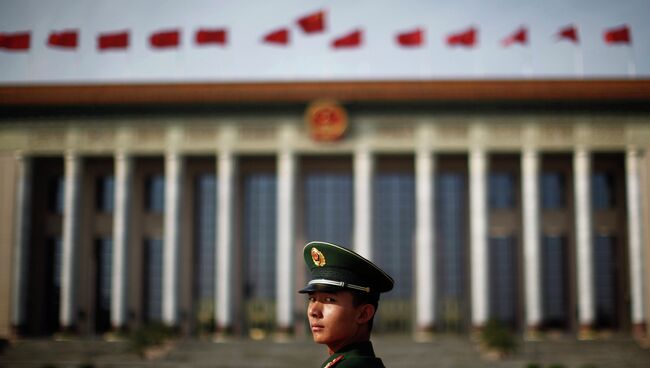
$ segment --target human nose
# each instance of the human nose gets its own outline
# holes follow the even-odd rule
[[[313,318],[320,318],[322,315],[322,304],[317,301],[313,301],[309,303],[308,311],[308,315]]]

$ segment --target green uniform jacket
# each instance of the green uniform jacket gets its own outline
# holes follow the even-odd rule
[[[385,368],[380,358],[376,358],[371,341],[364,342],[351,344],[341,349],[333,354],[322,364],[321,368]]]

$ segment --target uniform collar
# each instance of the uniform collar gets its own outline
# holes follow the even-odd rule
[[[371,341],[363,341],[365,342],[360,342],[349,344],[330,355],[326,361],[322,365],[322,367],[330,367],[332,362],[336,363],[347,358],[356,357],[370,357],[374,358],[375,356],[374,350]],[[342,356],[344,358],[338,358]]]

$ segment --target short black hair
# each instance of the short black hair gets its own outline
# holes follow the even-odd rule
[[[378,310],[380,294],[378,293],[370,293],[359,291],[352,291],[352,301],[354,308],[362,305],[369,304],[373,306],[375,311],[373,317],[369,320],[368,324],[369,328],[369,332],[371,332],[373,327],[374,319]]]

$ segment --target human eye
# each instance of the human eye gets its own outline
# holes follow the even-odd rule
[[[336,301],[337,300],[333,297],[325,297],[324,300],[326,303],[335,303]]]
[[[309,302],[311,303],[315,302],[315,297],[313,296],[309,296],[308,299]]]

